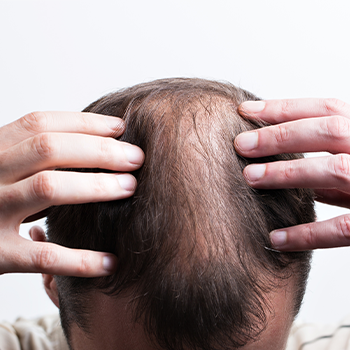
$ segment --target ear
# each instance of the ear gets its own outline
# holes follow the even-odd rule
[[[53,275],[44,274],[42,275],[43,279],[43,283],[47,294],[54,304],[59,308],[59,300],[57,287],[56,282],[53,276]]]
[[[59,308],[59,303],[58,292],[56,282],[53,275],[46,274],[42,274],[44,287],[47,294],[55,305]],[[29,233],[33,241],[46,241],[46,236],[44,230],[39,226],[35,226],[30,229]]]

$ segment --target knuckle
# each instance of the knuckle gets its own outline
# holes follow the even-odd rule
[[[329,136],[336,141],[346,141],[349,139],[350,133],[350,124],[348,119],[343,117],[338,116],[334,116],[325,119],[326,123],[326,131]]]
[[[33,191],[35,196],[40,200],[42,200],[49,201],[53,199],[55,195],[55,187],[53,178],[50,173],[51,172],[42,172],[35,175],[33,181]]]
[[[348,215],[341,217],[337,224],[337,233],[338,231],[342,238],[343,237],[348,240],[350,240],[350,216],[346,216]]]
[[[51,247],[50,247],[48,243],[47,245],[41,248],[40,249],[36,254],[34,258],[34,265],[37,270],[42,271],[48,270],[56,266],[57,266],[59,258],[58,253]]]
[[[103,174],[95,174],[94,177],[92,189],[94,194],[99,195],[97,194],[102,194],[102,195],[107,193],[110,192],[111,188],[107,183],[106,178]]]
[[[331,114],[329,115],[338,114],[342,112],[347,105],[346,104],[346,103],[338,99],[334,98],[326,98],[328,99],[321,100],[323,105],[324,110],[325,108],[326,113]]]
[[[280,113],[282,116],[286,116],[290,114],[292,110],[294,110],[296,105],[294,100],[290,99],[280,100]]]
[[[350,173],[350,156],[346,154],[339,154],[337,155],[336,155],[331,158],[332,164],[332,169],[333,175],[337,180],[341,180],[347,182],[349,181]]]
[[[23,127],[27,130],[34,132],[42,132],[47,130],[47,116],[42,112],[33,112],[26,115],[20,119],[20,121]]]
[[[99,160],[103,163],[109,164],[115,160],[113,156],[111,140],[106,138],[100,138],[99,141],[98,148],[98,152]]]
[[[41,158],[45,160],[49,159],[53,157],[56,151],[55,143],[54,143],[52,135],[47,133],[43,133],[37,135],[33,137],[33,148],[35,151],[40,157]]]
[[[281,162],[281,173],[283,178],[287,180],[295,178],[296,171],[295,170],[291,162]]]
[[[277,125],[274,134],[274,136],[277,143],[277,144],[281,144],[288,141],[290,138],[290,133],[288,129],[283,125]]]
[[[311,248],[317,247],[317,232],[313,229],[313,225],[311,224],[309,224],[304,226],[302,234],[303,239],[306,245],[306,247]]]
[[[88,113],[80,113],[79,116],[79,128],[80,132],[85,133],[89,133],[96,128],[95,119],[97,118],[91,118],[90,114]]]
[[[91,271],[92,271],[92,269],[93,263],[89,253],[82,251],[80,257],[80,261],[77,267],[77,274],[80,275],[85,275]]]

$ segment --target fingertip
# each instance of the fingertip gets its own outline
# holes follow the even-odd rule
[[[273,248],[274,248],[279,250],[285,248],[287,243],[287,231],[283,230],[275,230],[270,233],[270,240],[272,244]]]
[[[119,118],[118,117],[119,123],[114,129],[114,131],[111,136],[112,138],[116,138],[122,135],[125,131],[126,126],[125,121]]]
[[[141,166],[144,161],[145,156],[143,151],[138,147],[137,146],[126,143],[123,143],[123,149],[125,153],[126,157],[129,162],[130,163],[139,166]]]
[[[84,251],[83,254],[82,259],[79,264],[78,269],[74,274],[75,276],[80,277],[84,277],[93,278],[107,276],[112,274],[116,271],[117,265],[117,257],[111,253],[107,253],[91,251]],[[88,258],[86,254],[89,254]],[[89,263],[85,262],[89,261]]]
[[[257,131],[251,131],[247,132],[244,132],[236,136],[234,143],[236,150],[243,154],[254,150],[258,147],[259,135]]]
[[[44,242],[46,241],[46,236],[44,231],[42,228],[42,227],[36,225],[30,228],[29,233],[30,236],[33,241]]]
[[[110,253],[96,252],[89,252],[87,253],[91,256],[85,261],[86,255],[84,259],[83,257],[82,265],[77,268],[79,269],[75,271],[73,275],[79,277],[95,278],[107,276],[112,274],[116,272],[117,266],[118,261],[116,256]],[[88,260],[90,260],[90,264],[84,264]],[[83,253],[86,254],[86,252]]]
[[[244,108],[244,106],[245,102],[243,102],[243,103],[239,105],[237,109],[240,116],[241,116],[245,118],[250,119],[254,117],[249,113],[249,111]]]
[[[111,254],[106,254],[108,255],[103,256],[102,261],[103,271],[105,275],[109,275],[114,273],[117,267],[117,259],[115,255]]]
[[[59,247],[56,253],[60,258],[56,260],[55,266],[45,266],[45,264],[41,263],[41,267],[39,272],[43,272],[57,275],[76,276],[74,277],[94,278],[101,277],[110,275],[114,273],[117,267],[117,257],[111,253],[99,252],[86,250],[63,248],[65,247]]]
[[[246,101],[239,105],[238,110],[238,111],[242,116],[247,117],[254,117],[254,115],[261,112],[265,109],[266,105],[266,102],[264,101]]]
[[[246,180],[249,185],[253,185],[254,184],[263,178],[266,172],[266,164],[252,164],[250,165],[249,165],[244,169],[243,174]]]
[[[118,174],[116,176],[118,180],[120,187],[126,191],[129,192],[133,193],[135,191],[137,184],[135,177],[130,174]]]
[[[122,119],[117,117],[109,116],[104,116],[105,121],[108,127],[112,130],[111,137],[115,138],[121,135],[122,135],[125,130],[125,121]]]

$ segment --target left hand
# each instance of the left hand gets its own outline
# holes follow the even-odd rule
[[[248,184],[255,188],[266,189],[289,188],[314,188],[318,201],[343,207],[350,208],[350,105],[336,99],[295,99],[289,100],[249,101],[242,104],[238,109],[242,116],[253,119],[258,118],[275,125],[243,133],[237,136],[235,140],[236,151],[243,156],[253,158],[283,153],[312,152],[319,152],[326,151],[333,154],[329,156],[276,162],[264,164],[253,164],[246,167],[243,173]],[[329,220],[276,230],[271,233],[271,241],[275,249],[293,251],[343,246],[350,246],[350,215],[345,215]]]

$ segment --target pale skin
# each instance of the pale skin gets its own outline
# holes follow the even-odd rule
[[[115,257],[109,254],[65,249],[49,243],[31,242],[18,235],[19,225],[26,219],[53,205],[110,200],[132,196],[137,182],[130,174],[120,173],[134,170],[141,166],[144,158],[143,152],[137,147],[116,141],[111,136],[121,135],[124,126],[120,119],[84,113],[41,112],[30,114],[0,129],[0,232],[2,239],[0,250],[0,273],[15,272],[36,272],[82,276],[98,276],[112,273],[116,263]],[[275,125],[239,135],[235,141],[236,151],[246,157],[257,157],[286,152],[301,152],[330,151],[332,155],[322,158],[310,158],[288,162],[278,162],[262,165],[250,165],[243,172],[249,185],[258,188],[314,187],[318,201],[350,208],[350,183],[349,178],[350,160],[350,106],[341,101],[332,99],[297,99],[292,100],[274,100],[243,103],[239,108],[241,115],[251,118],[260,118]],[[272,245],[279,250],[300,250],[350,245],[350,215],[345,215],[334,219],[271,232]],[[51,170],[63,167],[98,167],[113,170],[117,174],[84,174]],[[126,148],[133,159],[130,163],[127,159]]]
[[[53,205],[114,200],[131,196],[134,192],[137,180],[128,173],[142,166],[144,154],[138,147],[117,141],[112,138],[122,134],[124,127],[121,119],[86,113],[42,112],[30,114],[9,125],[0,128],[0,273],[19,272],[43,272],[45,288],[51,299],[59,307],[56,284],[52,275],[62,274],[91,277],[112,274],[116,266],[116,259],[112,254],[69,249],[45,242],[45,235],[41,228],[33,227],[30,233],[35,242],[31,242],[19,236],[19,226],[25,219],[30,220],[44,215],[43,210]],[[262,166],[250,165],[243,172],[249,185],[259,188],[313,187],[320,201],[350,208],[349,160],[350,106],[335,100],[304,99],[254,102],[247,102],[240,106],[241,115],[251,118],[260,118],[276,125],[240,135],[234,140],[237,151],[245,157],[257,157],[286,152],[330,151],[333,155],[316,161],[311,158],[289,162],[270,163]],[[350,245],[350,215],[327,221],[303,225],[272,232],[272,242],[278,250],[299,250]],[[284,348],[292,321],[288,318],[281,321],[284,315],[290,315],[288,301],[292,300],[293,288],[291,284],[286,288],[281,288],[271,299],[275,313],[266,332],[257,343],[250,344],[245,348],[277,350]],[[52,170],[66,167],[102,168],[112,170],[116,174],[87,174]],[[97,348],[93,342],[98,341],[100,334],[89,340],[77,330],[74,340],[75,348]],[[109,306],[96,311],[97,324],[115,311],[106,299],[100,301]],[[124,348],[136,349],[135,344],[127,344],[131,340],[122,332],[118,335],[128,346]],[[136,342],[141,346],[145,338],[140,329]],[[280,245],[284,235],[285,243]]]
[[[71,347],[75,350],[160,350],[160,348],[151,342],[141,323],[135,323],[132,315],[132,304],[130,304],[130,296],[120,296],[117,298],[108,296],[100,292],[93,292],[89,295],[90,301],[90,305],[92,308],[90,322],[93,326],[88,334],[81,330],[77,325],[73,324],[71,330]],[[293,320],[292,313],[295,290],[295,281],[292,279],[280,286],[276,280],[276,290],[266,295],[270,308],[266,310],[267,320],[268,326],[261,334],[257,340],[248,344],[240,349],[245,350],[281,350],[285,349]],[[55,305],[59,308],[59,300],[56,282],[53,275],[43,274],[43,281],[46,292]],[[45,241],[45,235],[41,232],[37,231],[33,231],[31,235],[34,241]],[[191,350],[187,346],[185,350]]]
[[[55,205],[115,200],[132,196],[136,187],[136,179],[129,172],[138,169],[143,163],[144,155],[141,148],[113,139],[124,132],[124,122],[118,118],[88,113],[54,112],[37,112],[31,113],[16,121],[0,128],[0,233],[1,237],[0,254],[0,274],[14,272],[34,272],[91,277],[112,274],[116,267],[116,258],[112,254],[70,249],[46,242],[33,242],[19,236],[19,226],[24,220],[29,221],[45,215],[45,209]],[[54,171],[55,168],[79,167],[109,169],[116,173],[85,173]],[[44,233],[40,227],[33,227],[30,234],[42,237]]]
[[[247,101],[239,106],[239,111],[242,116],[253,119],[258,118],[275,125],[238,135],[235,140],[235,147],[238,153],[245,157],[260,157],[283,153],[308,152],[317,152],[326,151],[332,154],[324,157],[309,158],[298,160],[249,165],[245,168],[243,173],[248,184],[255,188],[265,189],[288,188],[310,188],[314,189],[317,201],[350,209],[350,105],[335,99],[292,99],[288,100]],[[345,246],[350,246],[350,215],[344,215],[326,221],[307,224],[276,230],[270,233],[272,245],[279,250],[294,251]]]
[[[111,298],[101,293],[97,293],[91,296],[93,308],[91,322],[94,326],[89,336],[76,326],[72,327],[72,348],[75,350],[160,350],[160,348],[151,343],[147,335],[144,331],[142,324],[134,322],[132,316],[132,310],[128,302],[129,298]],[[288,337],[293,320],[291,313],[293,295],[294,291],[292,287],[293,283],[289,283],[267,297],[273,308],[273,312],[267,311],[268,323],[268,327],[263,331],[258,340],[244,346],[241,350],[281,350],[285,349]],[[57,293],[55,285],[52,281],[51,285],[45,289],[53,295],[52,299],[56,298]],[[44,276],[44,282],[47,287],[48,282],[52,280],[50,276]],[[186,346],[185,350],[193,350]],[[113,324],[113,327],[105,326]]]

